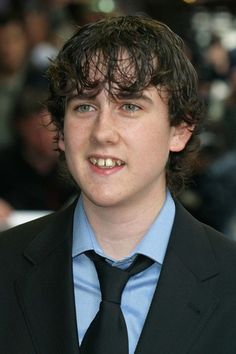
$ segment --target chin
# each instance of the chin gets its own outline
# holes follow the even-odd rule
[[[119,199],[121,198],[115,197],[116,196],[110,194],[110,195],[85,193],[84,194],[89,202],[97,206],[97,207],[101,207],[105,208],[110,207],[114,207],[119,205],[122,204],[122,200]]]

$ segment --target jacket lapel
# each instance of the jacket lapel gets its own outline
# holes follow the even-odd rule
[[[44,230],[37,235],[26,250],[25,255],[26,259],[31,262],[31,268],[29,272],[17,280],[15,286],[18,299],[33,342],[37,353],[44,354],[78,354],[78,342],[74,301],[73,280],[72,271],[71,250],[73,210],[74,205],[64,211],[53,216]]]
[[[217,277],[218,271],[215,258],[205,232],[203,226],[194,219],[178,204],[177,204],[175,221],[160,277],[138,345],[135,354],[154,354],[158,353],[165,354],[185,354],[191,352],[190,348],[203,328],[209,318],[212,314],[218,303],[218,299],[214,296],[214,288]]]

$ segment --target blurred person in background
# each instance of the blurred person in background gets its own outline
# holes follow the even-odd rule
[[[225,143],[226,143],[229,150],[233,150],[232,149],[236,150],[236,64],[235,62],[235,66],[232,67],[230,71],[228,79],[229,87],[229,93],[225,100],[224,105],[224,109],[222,117],[221,129],[222,133],[222,139],[225,139]]]
[[[55,134],[55,127],[50,123],[51,119],[49,113],[42,103],[45,99],[45,92],[38,89],[28,88],[23,91],[18,97],[14,110],[12,118],[12,128],[15,142],[12,147],[5,149],[0,152],[0,164],[1,168],[0,181],[0,197],[3,201],[0,204],[0,214],[7,215],[11,209],[16,210],[47,210],[51,211],[59,209],[72,195],[72,189],[58,177],[58,154],[53,143],[53,138]]]
[[[57,54],[57,48],[53,41],[54,34],[46,8],[36,4],[24,3],[18,15],[14,12],[4,12],[0,14],[0,149],[14,144],[14,138],[11,131],[9,122],[15,103],[18,99],[20,92],[29,86],[38,87],[46,89],[46,83],[44,79],[45,71],[49,64],[49,60]]]
[[[199,168],[197,169],[192,182],[184,192],[181,197],[184,204],[192,214],[193,214],[200,220],[208,224],[222,232],[228,237],[236,240],[236,138],[236,67],[232,67],[228,75],[227,83],[229,86],[229,93],[222,102],[222,111],[217,120],[209,121],[205,131],[202,135],[203,142],[201,152],[199,156],[198,163]]]
[[[36,68],[42,72],[42,76],[46,67],[47,68],[49,64],[49,58],[56,56],[58,50],[57,46],[62,44],[58,44],[58,39],[57,39],[54,27],[52,26],[51,19],[49,15],[48,8],[39,3],[35,3],[31,4],[30,2],[25,4],[22,11],[22,15],[24,26],[26,32],[28,43],[30,50],[30,63]]]
[[[221,37],[213,33],[208,46],[205,49],[201,57],[200,75],[201,79],[200,86],[200,93],[204,99],[206,104],[206,122],[204,131],[201,135],[202,145],[201,151],[198,160],[198,165],[194,177],[191,182],[181,195],[181,200],[185,206],[195,217],[222,232],[229,238],[236,239],[236,226],[235,222],[236,208],[236,141],[235,137],[236,131],[236,77],[235,73],[236,61],[235,59],[236,47],[228,49]]]
[[[205,65],[206,75],[208,75],[208,79],[211,81],[219,79],[223,80],[227,80],[230,68],[230,59],[229,52],[224,46],[222,43],[221,39],[217,36],[213,34],[210,42],[209,45],[206,50],[205,55]]]
[[[12,14],[0,14],[0,149],[12,143],[13,139],[9,127],[9,121],[14,103],[24,84],[28,62],[28,46],[26,33],[22,22],[16,15],[11,13]]]

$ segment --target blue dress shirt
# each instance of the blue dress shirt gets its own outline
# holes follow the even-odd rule
[[[76,207],[74,217],[72,258],[73,256],[73,269],[75,301],[79,342],[81,342],[87,329],[98,311],[101,298],[99,282],[94,264],[84,253],[86,250],[93,250],[100,255],[107,258],[112,265],[122,268],[128,267],[133,261],[137,254],[142,254],[154,260],[154,264],[150,267],[142,272],[130,278],[122,294],[121,307],[126,322],[129,342],[129,354],[133,354],[137,345],[152,299],[159,277],[175,215],[175,204],[169,192],[167,192],[166,200],[160,212],[144,237],[131,254],[127,257],[118,261],[106,256],[97,242],[93,231],[84,212],[82,198],[80,198]]]

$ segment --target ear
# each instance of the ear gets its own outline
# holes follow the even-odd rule
[[[194,129],[194,125],[188,125],[187,123],[183,122],[177,126],[173,126],[172,129],[173,129],[170,144],[170,151],[174,152],[178,152],[183,150],[191,137]]]
[[[58,143],[58,147],[61,151],[65,151],[65,147],[64,136],[62,132],[59,133]]]

